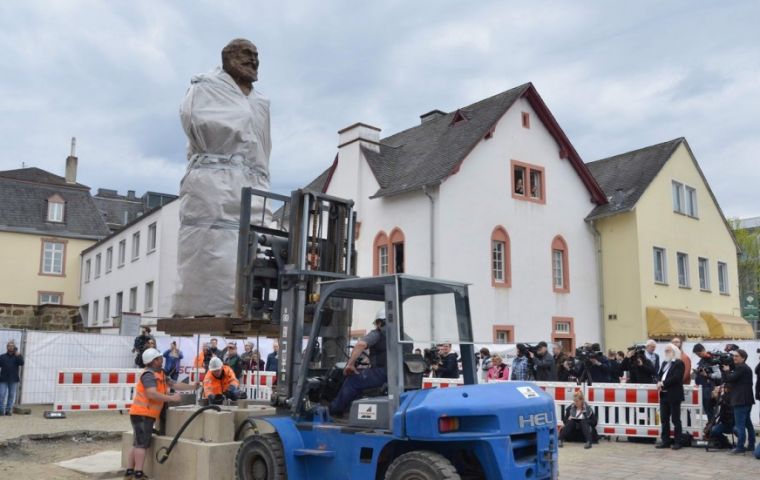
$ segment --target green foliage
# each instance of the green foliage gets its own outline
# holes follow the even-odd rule
[[[731,219],[730,222],[740,250],[738,257],[738,265],[739,281],[742,292],[746,294],[752,293],[756,294],[760,289],[760,229],[740,229],[738,219]]]

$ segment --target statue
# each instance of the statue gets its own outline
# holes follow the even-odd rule
[[[209,73],[194,76],[180,109],[181,124],[188,138],[188,166],[180,187],[180,226],[177,255],[178,281],[173,308],[174,316],[222,316],[233,314],[241,189],[247,186],[269,191],[269,157],[271,149],[269,101],[252,87],[258,76],[258,51],[254,44],[244,39],[234,39],[222,51],[222,66]],[[271,221],[271,214],[260,201],[253,204],[251,218],[268,225]]]

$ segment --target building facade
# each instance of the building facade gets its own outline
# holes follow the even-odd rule
[[[143,325],[155,325],[157,318],[170,316],[176,277],[177,238],[179,227],[179,201],[171,201],[130,222],[114,233],[81,252],[81,297],[80,306],[85,327],[110,332],[118,326],[118,320],[123,312],[140,313]]]
[[[340,131],[338,153],[332,166],[310,185],[334,196],[354,199],[358,223],[357,246],[357,275],[364,276],[402,272],[469,283],[475,340],[484,343],[555,340],[570,350],[578,341],[599,342],[601,318],[595,232],[583,219],[594,206],[606,203],[606,198],[532,85],[527,84],[449,113],[436,110],[422,116],[420,125],[381,139],[379,128],[359,123]],[[368,313],[364,327],[368,328],[373,317]]]
[[[3,274],[0,278],[0,303],[15,305],[78,305],[79,288],[79,256],[81,252],[108,234],[108,228],[95,207],[88,187],[76,182],[77,158],[71,155],[67,160],[66,177],[62,177],[37,168],[25,168],[0,172],[0,270]]]
[[[121,195],[115,190],[111,189],[99,188],[93,198],[98,209],[101,213],[109,228],[113,232],[117,231],[141,216],[176,199],[177,195],[153,192],[148,191],[140,197],[137,197],[134,190],[128,190],[126,195]]]
[[[737,264],[737,247],[731,230],[686,140],[680,137],[674,140],[590,163],[589,168],[608,196],[609,202],[594,209],[588,217],[589,222],[601,235],[605,344],[611,348],[620,349],[648,338],[669,339],[676,335],[698,339],[747,338],[752,336],[750,325],[740,316]]]

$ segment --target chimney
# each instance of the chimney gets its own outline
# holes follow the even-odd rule
[[[66,160],[65,177],[66,183],[74,184],[78,182],[76,182],[78,159],[76,156],[76,138],[72,136],[71,143],[71,150],[69,155]]]
[[[127,199],[130,200],[136,200],[135,190],[128,190],[127,193]]]
[[[435,109],[424,114],[420,115],[421,124],[423,124],[429,121],[443,116],[447,114],[441,110]]]
[[[616,189],[613,195],[612,201],[613,205],[613,206],[618,207],[622,204],[625,198],[625,194],[623,190],[621,189]]]
[[[380,152],[380,129],[364,123],[356,123],[338,131],[339,139],[337,163],[336,167],[339,174],[333,176],[329,186],[329,193],[338,197],[354,199],[356,211],[360,211],[360,204],[363,198],[375,192],[362,192],[362,179],[371,174],[367,168],[362,148],[376,152]]]

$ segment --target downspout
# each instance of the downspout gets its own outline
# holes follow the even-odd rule
[[[596,249],[597,271],[597,278],[599,301],[599,315],[601,338],[600,345],[601,343],[603,351],[607,348],[606,341],[606,325],[604,317],[604,287],[603,276],[602,253],[602,239],[601,234],[597,228],[594,220],[590,220],[589,223],[594,232]]]
[[[430,257],[429,266],[429,277],[434,279],[435,275],[435,199],[431,194],[427,185],[423,185],[423,192],[428,198],[430,202],[429,219],[429,253]],[[435,333],[434,310],[434,296],[430,296],[430,324],[431,340],[436,339]]]

